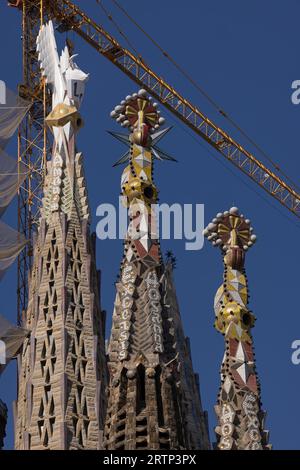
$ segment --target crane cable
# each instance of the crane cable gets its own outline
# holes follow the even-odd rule
[[[180,121],[178,122],[171,111],[167,109],[166,112],[169,120],[176,124],[177,127],[181,128],[181,130],[194,140],[197,145],[201,146],[204,151],[212,157],[226,170],[230,173],[236,178],[245,186],[254,193],[266,203],[276,211],[289,222],[300,230],[300,224],[296,222],[295,218],[290,218],[285,212],[281,210],[281,206],[278,207],[271,199],[264,196],[262,192],[257,190],[252,184],[248,184],[248,181],[239,173],[235,171],[223,160],[219,159],[215,153],[212,150],[210,146],[205,145],[205,142],[197,138],[190,128],[186,126]]]
[[[97,3],[103,11],[104,13],[107,17],[112,23],[114,25],[118,32],[125,40],[131,49],[133,50],[137,57],[141,58],[141,56],[140,54],[133,45],[129,39],[126,35],[121,29],[117,23],[113,18],[112,16],[103,5],[102,0],[96,0]]]
[[[287,174],[283,172],[277,163],[271,159],[269,155],[237,124],[235,122],[199,85],[159,44],[149,33],[145,31],[143,27],[135,20],[117,0],[110,0],[118,9],[122,11],[125,16],[146,36],[163,55],[164,57],[168,59],[183,76],[205,97],[208,101],[224,118],[228,120],[233,127],[237,129],[240,134],[242,135],[272,164],[276,171],[280,173],[296,188],[300,191],[300,186],[295,183]],[[96,0],[100,5],[104,8],[100,0]]]

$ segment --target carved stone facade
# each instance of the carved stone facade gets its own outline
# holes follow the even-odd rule
[[[50,225],[42,219],[35,247],[34,264],[31,277],[30,290],[30,301],[26,314],[25,327],[31,330],[30,339],[26,340],[19,365],[20,370],[16,429],[16,449],[22,449],[100,449],[105,409],[104,395],[105,377],[105,361],[104,340],[105,318],[100,308],[99,275],[95,268],[95,254],[93,241],[89,235],[88,222],[80,220],[74,204],[69,222],[65,214],[54,213]]]
[[[161,282],[165,293],[164,304],[168,310],[174,331],[175,345],[178,355],[180,378],[180,386],[182,395],[183,417],[186,424],[186,449],[210,449],[208,425],[208,417],[207,412],[203,410],[201,401],[200,390],[199,375],[194,372],[190,346],[190,340],[184,334],[173,278],[173,271],[172,264],[170,261],[166,263],[163,276]]]
[[[124,247],[124,258],[121,266],[120,279],[116,286],[117,291],[113,316],[113,322],[108,351],[108,364],[110,375],[105,433],[105,448],[110,449],[208,449],[209,445],[206,414],[202,410],[197,378],[193,370],[188,341],[184,336],[172,278],[170,265],[165,266],[161,255],[152,205],[157,202],[157,190],[153,182],[153,159],[172,159],[156,147],[156,143],[167,130],[156,132],[163,120],[143,89],[137,94],[127,98],[112,112],[112,116],[125,126],[131,127],[131,135],[114,134],[118,139],[129,144],[130,150],[119,162],[130,161],[123,172],[121,183],[124,200],[129,210],[130,221]]]

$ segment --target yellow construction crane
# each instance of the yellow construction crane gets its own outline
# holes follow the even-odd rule
[[[207,117],[195,106],[152,70],[143,60],[119,44],[119,42],[69,0],[16,0],[8,3],[22,10],[23,26],[23,52],[24,74],[23,83],[20,89],[22,96],[32,101],[33,105],[25,123],[20,129],[19,138],[19,160],[26,164],[32,173],[19,192],[19,228],[30,240],[35,214],[35,200],[39,200],[40,182],[49,145],[44,119],[47,107],[47,98],[44,85],[40,77],[35,49],[35,41],[41,23],[50,19],[57,20],[61,31],[73,30],[98,52],[103,55],[140,86],[145,89],[191,129],[200,136],[229,161],[296,216],[300,218],[300,194],[281,178],[275,174],[253,155]],[[19,316],[26,307],[27,299],[27,272],[31,265],[32,252],[29,246],[19,261],[18,308]]]

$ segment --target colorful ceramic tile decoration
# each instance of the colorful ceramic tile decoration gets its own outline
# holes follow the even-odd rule
[[[215,327],[225,338],[225,352],[221,368],[221,385],[215,410],[217,415],[218,424],[215,429],[217,437],[217,448],[221,450],[267,450],[272,447],[268,443],[268,431],[264,431],[265,412],[261,410],[260,387],[256,371],[251,330],[254,325],[255,318],[248,306],[248,288],[244,265],[245,254],[256,241],[256,237],[248,219],[243,216],[235,206],[228,211],[219,213],[205,229],[204,234],[213,245],[220,248],[224,258],[224,278],[223,283],[217,291],[214,304],[215,314]]]

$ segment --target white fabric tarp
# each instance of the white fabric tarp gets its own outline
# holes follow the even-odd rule
[[[11,265],[27,243],[27,241],[24,236],[17,231],[8,226],[0,220],[0,281],[3,276],[7,268]]]
[[[0,82],[0,148],[3,149],[5,148],[9,140],[15,132],[20,123],[29,109],[31,104],[21,98],[5,86],[1,80]]]
[[[26,169],[24,163],[19,163],[14,159],[8,156],[4,150],[9,140],[15,132],[30,107],[29,103],[25,101],[7,88],[4,82],[0,80],[0,216],[3,214],[6,208],[16,193],[26,176]]]
[[[19,163],[14,159],[7,155],[5,151],[0,149],[0,217],[2,216],[6,208],[9,204],[15,195],[19,187],[25,179],[26,175],[26,168],[23,163]]]
[[[13,325],[9,322],[4,317],[0,315],[0,376],[9,362],[9,361],[17,355],[20,350],[25,339],[29,335],[29,331],[23,328],[17,327]]]

